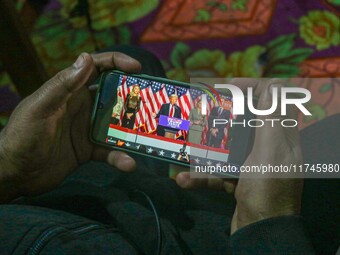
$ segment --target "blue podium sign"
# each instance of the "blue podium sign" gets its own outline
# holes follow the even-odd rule
[[[163,115],[160,115],[159,121],[159,125],[163,126],[166,128],[171,128],[175,129],[188,131],[190,127],[190,121],[182,119],[171,117]]]

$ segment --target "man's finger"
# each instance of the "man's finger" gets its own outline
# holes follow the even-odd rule
[[[136,164],[135,160],[126,154],[126,153],[118,151],[112,151],[111,149],[100,146],[94,146],[93,153],[92,151],[91,159],[98,161],[106,162],[115,167],[123,171],[130,172],[135,170],[136,168]]]
[[[107,158],[107,162],[111,165],[114,166],[119,169],[123,171],[130,172],[135,170],[136,168],[136,164],[135,160],[126,154],[126,153],[118,151],[112,151],[108,154]]]
[[[205,178],[193,178],[191,177],[189,172],[181,172],[183,173],[179,173],[176,177],[176,183],[181,187],[187,189],[199,189],[204,188],[218,190],[222,190],[226,191],[230,193],[234,192],[236,184],[234,180],[227,180],[215,177],[210,175]]]
[[[46,117],[54,113],[58,110],[65,110],[65,104],[73,94],[76,91],[93,81],[102,71],[116,68],[128,72],[138,72],[141,67],[140,63],[132,58],[122,53],[113,52],[109,53],[103,53],[92,56],[86,53],[81,54],[73,65],[65,69],[48,81],[38,90],[31,96],[34,100],[28,100],[32,102],[30,113],[34,116],[41,117]]]
[[[93,65],[92,57],[88,54],[84,53],[81,54],[73,65],[61,71],[44,84],[34,93],[28,98],[26,100],[32,104],[28,106],[30,109],[29,113],[34,117],[37,118],[42,118],[47,117],[53,114],[58,110],[62,111],[66,109],[65,103],[69,100],[73,93],[85,84],[91,75],[91,68]]]
[[[106,70],[109,70],[114,68],[125,72],[132,73],[139,73],[141,70],[141,64],[136,60],[130,57],[125,54],[118,52],[113,52],[109,53],[105,53],[93,54],[92,57],[95,65],[98,71],[98,72],[102,72]]]
[[[284,80],[279,78],[232,78],[229,83],[236,86],[241,89],[244,93],[247,92],[248,87],[249,88],[253,88],[253,93],[255,97],[259,97],[262,92],[265,88],[265,85],[270,83],[271,84],[284,84]]]
[[[232,78],[229,83],[236,86],[242,90],[244,92],[246,92],[249,87],[250,89],[250,87],[254,89],[254,95],[258,97],[260,93],[261,92],[261,87],[258,86],[260,82],[260,79],[250,78]],[[260,89],[258,89],[259,87]]]

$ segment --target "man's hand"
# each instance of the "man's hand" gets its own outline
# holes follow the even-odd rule
[[[8,124],[0,134],[0,202],[6,202],[18,196],[39,194],[52,189],[61,183],[77,166],[91,159],[98,160],[107,160],[111,164],[125,171],[129,171],[135,169],[135,161],[122,152],[111,152],[105,149],[96,147],[89,142],[90,117],[92,106],[92,100],[90,92],[87,87],[102,71],[115,68],[128,72],[139,72],[141,67],[140,63],[124,54],[115,52],[90,55],[83,52],[72,66],[60,72],[46,83],[39,89],[20,103],[11,116]]]
[[[211,128],[210,132],[211,130],[211,136],[212,134],[215,138],[217,136],[218,130],[217,128]]]
[[[184,188],[199,188],[201,187],[224,190],[228,192],[235,192],[235,196],[237,203],[231,225],[231,234],[249,224],[265,219],[278,216],[299,214],[302,192],[303,180],[299,174],[286,175],[284,179],[275,177],[270,174],[262,176],[257,176],[249,174],[241,173],[237,185],[235,181],[219,179],[220,178],[196,179],[191,179],[189,172],[184,172],[177,175],[176,180],[179,185]],[[298,165],[302,163],[302,155],[299,140],[299,136],[297,128],[285,128],[278,124],[272,127],[270,122],[265,121],[265,126],[257,128],[253,148],[244,165],[254,166],[267,165],[275,166],[284,165]],[[269,109],[272,104],[272,96],[271,91],[273,87],[280,87],[283,85],[281,80],[274,79],[264,82],[254,79],[235,79],[229,83],[236,85],[245,91],[247,87],[252,86],[259,100],[257,109]],[[279,108],[270,116],[257,116],[257,119],[282,119]],[[288,115],[284,118],[291,119],[296,119],[296,115],[294,111],[288,108]]]
[[[235,196],[237,204],[232,221],[231,233],[249,224],[268,218],[287,215],[296,215],[300,213],[303,182],[302,176],[298,173],[283,173],[285,178],[278,178],[278,174],[267,174],[264,176],[249,176],[249,174],[241,173],[240,178],[235,191]],[[274,127],[266,124],[262,127],[256,129],[255,139],[253,149],[246,161],[243,165],[256,166],[264,165],[281,166],[299,165],[303,163],[302,154],[300,145],[299,134],[297,127],[293,128],[289,127],[284,127],[277,123]],[[272,95],[271,91],[275,87],[279,88],[283,86],[282,81],[278,80],[270,80],[265,84],[258,84],[256,88],[259,98],[258,109],[269,109],[272,104]],[[257,116],[258,119],[280,119],[284,118],[297,120],[295,109],[288,108],[287,116],[281,116],[281,109],[279,106],[276,111],[270,116]],[[242,83],[238,84],[236,79],[235,83],[242,87]]]
[[[131,119],[131,118],[133,114],[134,113],[127,113],[126,116],[127,114],[127,119]]]

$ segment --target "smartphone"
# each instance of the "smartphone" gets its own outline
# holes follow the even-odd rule
[[[172,163],[186,166],[195,165],[221,165],[230,164],[238,166],[243,164],[252,147],[253,133],[251,128],[240,123],[252,118],[251,113],[246,111],[243,116],[233,116],[233,97],[226,92],[216,92],[208,85],[185,83],[162,78],[145,75],[134,75],[116,71],[110,71],[102,74],[100,80],[93,111],[90,137],[93,142],[100,145],[165,161]],[[232,126],[231,120],[239,124]]]

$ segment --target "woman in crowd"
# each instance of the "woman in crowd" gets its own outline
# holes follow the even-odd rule
[[[202,115],[201,108],[201,100],[197,101],[196,106],[192,109],[191,110],[189,114],[190,125],[189,134],[189,139],[188,137],[189,142],[197,144],[201,144],[201,140],[203,129],[203,128],[206,124],[206,120],[204,115]]]
[[[137,85],[133,85],[132,91],[127,96],[124,106],[125,112],[122,121],[122,127],[126,127],[130,129],[133,129],[137,112],[139,111],[141,102],[140,91],[140,87],[136,84]]]

